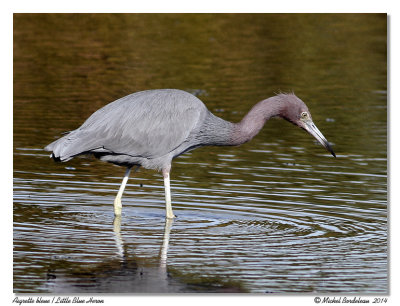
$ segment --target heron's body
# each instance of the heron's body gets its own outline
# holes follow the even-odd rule
[[[309,131],[309,127],[302,123],[308,120],[313,125],[310,114],[305,120],[298,118],[300,114],[309,113],[304,103],[294,95],[279,95],[262,101],[255,105],[240,123],[231,123],[213,115],[198,98],[184,91],[173,89],[161,89],[138,92],[127,96],[113,102],[96,111],[77,129],[48,145],[45,150],[52,151],[52,157],[58,161],[66,161],[78,155],[85,154],[92,154],[101,160],[128,167],[122,186],[114,203],[116,215],[121,213],[121,197],[132,166],[161,170],[164,176],[167,207],[167,217],[173,217],[171,205],[169,182],[169,175],[172,159],[187,151],[200,146],[212,145],[217,146],[238,145],[252,139],[259,131],[271,116],[280,116]],[[333,154],[332,149],[314,125],[318,133],[313,135]]]
[[[96,111],[84,122],[82,126],[47,146],[46,150],[52,151],[55,158],[61,161],[66,161],[80,154],[92,154],[102,160],[123,166],[140,165],[147,169],[155,169],[160,170],[169,167],[173,158],[191,149],[206,145],[223,145],[229,142],[231,137],[233,124],[213,115],[198,98],[184,91],[170,89],[144,91],[132,94],[117,100]],[[218,134],[213,133],[214,127],[218,129]]]

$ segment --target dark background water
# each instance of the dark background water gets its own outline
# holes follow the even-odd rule
[[[388,292],[387,237],[387,16],[383,14],[14,14],[14,142],[14,292],[253,292],[384,293]],[[251,142],[239,147],[206,147],[187,153],[174,161],[171,176],[173,207],[178,217],[172,224],[165,223],[163,182],[160,173],[143,169],[130,178],[123,200],[123,214],[121,219],[114,220],[112,204],[125,169],[88,158],[77,158],[65,164],[54,163],[42,148],[66,131],[77,128],[95,110],[116,99],[133,92],[153,88],[179,88],[195,94],[218,116],[236,123],[257,102],[281,91],[294,91],[308,106],[318,127],[332,144],[337,156],[336,160],[303,131],[282,120],[271,120]]]

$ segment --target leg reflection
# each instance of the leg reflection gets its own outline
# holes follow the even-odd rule
[[[165,221],[164,231],[163,242],[160,251],[160,269],[165,272],[166,272],[167,260],[167,255],[169,243],[169,239],[172,226],[174,219],[170,218],[166,218]]]
[[[113,225],[114,237],[116,242],[117,250],[119,256],[123,261],[125,258],[124,247],[124,243],[120,232],[121,226],[121,215],[116,215],[114,218]]]
[[[172,226],[174,219],[170,218],[165,218],[164,232],[162,244],[160,249],[159,260],[160,269],[166,273],[167,259],[167,255],[169,243],[169,239]],[[125,260],[127,258],[125,253],[124,242],[121,233],[121,217],[122,216],[118,215],[114,217],[113,226],[114,236],[116,243],[117,249],[117,253],[121,259],[121,260]]]

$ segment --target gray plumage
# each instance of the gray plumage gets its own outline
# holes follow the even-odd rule
[[[187,151],[197,147],[210,145],[219,146],[239,145],[252,139],[261,129],[267,120],[274,116],[279,116],[309,132],[329,151],[335,156],[334,152],[327,141],[313,123],[307,105],[293,94],[280,94],[257,103],[239,123],[231,123],[213,115],[199,99],[193,95],[184,91],[173,89],[161,89],[137,92],[117,100],[94,112],[80,127],[45,147],[46,151],[52,151],[52,157],[57,161],[67,161],[76,156],[83,154],[91,154],[104,161],[127,167],[126,179],[122,185],[114,205],[121,206],[120,199],[131,167],[135,165],[150,169],[162,170],[166,184],[167,218],[172,216],[172,208],[168,212],[169,175],[172,159]],[[121,212],[116,209],[116,214]]]

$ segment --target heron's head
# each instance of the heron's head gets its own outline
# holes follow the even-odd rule
[[[277,96],[281,104],[281,110],[279,115],[290,122],[305,130],[314,137],[335,157],[336,156],[332,148],[329,143],[323,135],[318,129],[313,122],[311,114],[308,109],[305,103],[294,94],[280,94]]]

